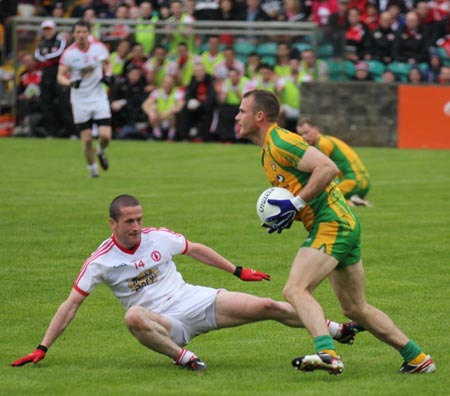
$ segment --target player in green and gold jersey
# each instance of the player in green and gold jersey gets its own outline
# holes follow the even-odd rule
[[[370,181],[368,172],[357,153],[344,142],[338,138],[320,133],[318,126],[314,121],[308,118],[301,118],[297,125],[297,133],[301,136],[311,145],[317,148],[334,161],[339,170],[336,182],[341,191],[351,206],[370,206],[370,204],[365,198],[370,188]]]
[[[315,288],[324,280],[328,278],[344,314],[361,325],[379,339],[399,351],[404,361],[399,371],[406,373],[427,373],[435,371],[434,361],[402,332],[385,313],[367,303],[365,297],[365,279],[360,250],[360,228],[358,220],[349,207],[341,192],[333,182],[339,171],[333,161],[314,147],[309,145],[300,135],[278,127],[277,120],[280,110],[280,104],[274,93],[266,90],[253,90],[244,94],[236,117],[242,138],[248,138],[261,147],[261,160],[267,177],[272,185],[286,188],[294,194],[295,198],[284,200],[269,200],[268,203],[280,206],[280,212],[266,220],[269,233],[280,232],[291,227],[294,219],[302,221],[309,234],[295,257],[283,294],[285,298],[296,310],[314,341],[315,353],[295,358],[291,363],[295,368],[303,371],[324,370],[337,375],[343,372],[344,364],[336,352],[335,346],[328,330],[323,309],[313,295]]]

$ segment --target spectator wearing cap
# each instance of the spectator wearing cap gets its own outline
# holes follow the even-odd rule
[[[63,87],[57,83],[57,75],[59,60],[67,45],[66,37],[61,33],[57,33],[55,21],[48,19],[41,23],[41,38],[35,51],[34,56],[38,63],[38,67],[42,70],[42,76],[40,86],[41,94],[40,98],[45,124],[48,129],[48,137],[56,137],[60,128],[56,115],[60,115],[63,126],[63,136],[71,136],[77,134],[73,122],[69,94],[69,88]],[[54,111],[56,106],[59,111]]]
[[[373,79],[371,75],[370,70],[369,64],[365,61],[359,61],[355,66],[355,74],[352,79],[353,81],[362,82],[373,81]]]

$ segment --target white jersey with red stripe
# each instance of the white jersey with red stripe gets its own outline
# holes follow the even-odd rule
[[[177,270],[172,256],[186,253],[188,242],[184,236],[164,228],[143,228],[141,234],[141,240],[139,245],[132,250],[125,249],[119,245],[113,236],[104,241],[85,262],[74,285],[75,289],[84,296],[88,296],[98,284],[105,283],[127,309],[134,305],[142,306],[154,312],[160,312],[177,294],[185,284],[181,275]]]
[[[59,62],[70,69],[70,81],[82,80],[78,89],[71,89],[71,101],[77,103],[89,101],[96,102],[100,99],[107,99],[107,94],[101,82],[103,75],[103,69],[102,62],[108,59],[110,55],[108,50],[103,43],[96,41],[89,41],[89,45],[87,49],[82,50],[75,43],[69,46],[64,52]]]

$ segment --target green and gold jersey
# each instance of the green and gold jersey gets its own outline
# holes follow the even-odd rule
[[[261,154],[261,161],[266,175],[272,186],[277,186],[285,188],[291,191],[294,195],[298,195],[304,186],[307,184],[311,174],[299,170],[298,166],[307,149],[310,147],[304,139],[297,134],[281,128],[276,123],[269,128]],[[320,194],[309,202],[299,213],[296,219],[302,221],[306,229],[309,231],[315,221],[324,222],[333,222],[347,215],[350,211],[342,194],[334,182],[331,182],[327,188]]]
[[[360,189],[366,189],[369,183],[369,175],[365,167],[356,152],[344,142],[336,137],[320,134],[319,133],[317,142],[315,146],[335,163],[339,170],[338,179],[349,179],[357,181]]]

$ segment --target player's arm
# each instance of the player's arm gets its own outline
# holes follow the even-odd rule
[[[333,161],[314,147],[310,146],[306,151],[298,165],[298,169],[304,172],[311,174],[310,178],[299,195],[305,202],[308,202],[320,194],[338,174],[339,170]]]
[[[108,87],[112,85],[113,80],[112,73],[112,64],[110,60],[110,57],[109,57],[102,61],[102,65],[103,77],[100,81],[108,86]]]
[[[290,228],[298,212],[304,208],[308,202],[324,191],[325,189],[338,173],[338,169],[332,160],[318,150],[310,145],[307,149],[296,167],[303,172],[311,174],[309,179],[305,186],[301,190],[300,194],[291,199],[281,200],[277,200],[269,199],[267,203],[276,205],[280,207],[280,211],[278,214],[268,218],[267,222],[276,221],[272,225],[268,226],[268,233],[274,233],[276,230],[279,234],[285,229]]]
[[[61,85],[69,87],[71,85],[71,81],[70,80],[67,76],[69,75],[70,71],[69,67],[65,65],[60,63],[58,67],[57,78],[57,82]]]
[[[188,242],[188,247],[185,254],[203,263],[223,270],[233,274],[246,281],[260,281],[263,279],[270,280],[270,276],[261,272],[251,269],[236,266],[213,249],[200,243]]]
[[[78,309],[86,297],[84,296],[74,289],[73,288],[67,299],[62,303],[53,317],[43,339],[35,351],[13,362],[11,366],[20,366],[32,362],[35,364],[44,358],[48,349],[63,332],[75,316]]]

